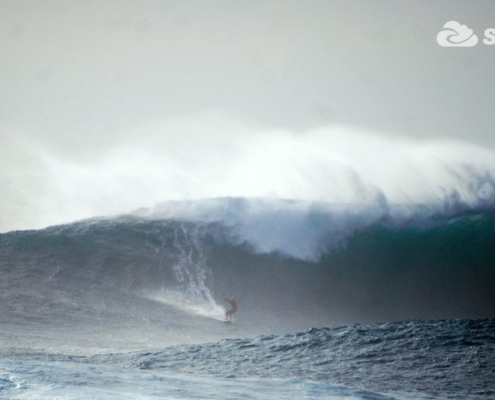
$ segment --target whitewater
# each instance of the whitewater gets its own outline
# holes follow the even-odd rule
[[[113,217],[93,218],[37,230],[14,231],[0,234],[0,399],[302,399],[495,399],[495,210],[488,196],[478,196],[479,201],[465,201],[465,197],[449,196],[444,202],[416,204],[364,203],[330,203],[310,201],[233,197],[171,202]],[[231,295],[238,299],[239,309],[231,326],[222,322]]]

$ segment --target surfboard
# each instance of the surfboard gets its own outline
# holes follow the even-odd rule
[[[232,324],[232,321],[224,320],[223,322],[228,325]]]

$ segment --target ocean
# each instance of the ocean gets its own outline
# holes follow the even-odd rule
[[[36,230],[0,233],[0,399],[440,399],[495,399],[495,212],[488,204],[470,208],[451,201],[440,205],[332,204],[261,198],[223,198],[206,200],[169,202],[116,217],[102,217]],[[239,307],[231,325],[223,322],[228,304],[224,299],[236,296]]]

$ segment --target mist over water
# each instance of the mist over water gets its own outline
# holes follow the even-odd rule
[[[342,126],[329,126],[304,132],[295,132],[282,129],[272,131],[249,128],[237,122],[216,116],[203,116],[188,120],[152,124],[138,128],[126,140],[104,152],[96,152],[90,157],[68,158],[41,145],[27,146],[26,152],[40,164],[35,179],[18,179],[10,190],[23,198],[14,204],[6,204],[6,212],[0,223],[0,230],[35,228],[97,216],[114,215],[142,207],[152,207],[166,200],[191,200],[222,197],[247,197],[293,199],[309,202],[345,204],[376,209],[382,214],[398,203],[402,206],[415,205],[448,211],[491,206],[495,197],[495,158],[492,151],[472,144],[447,140],[413,141]]]

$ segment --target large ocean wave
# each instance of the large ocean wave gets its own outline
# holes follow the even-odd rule
[[[329,326],[342,323],[388,321],[411,318],[479,318],[495,316],[495,216],[489,208],[468,210],[462,208],[432,209],[424,206],[375,208],[360,206],[317,204],[303,202],[229,198],[200,202],[166,203],[152,210],[144,210],[116,218],[93,219],[36,231],[19,231],[0,235],[0,264],[3,276],[1,290],[3,315],[22,315],[39,320],[50,320],[55,315],[64,315],[71,319],[90,318],[95,314],[108,321],[122,316],[148,320],[159,318],[164,309],[173,317],[169,329],[188,329],[190,317],[220,319],[224,316],[223,297],[234,295],[238,297],[245,332],[285,331],[312,326]]]

